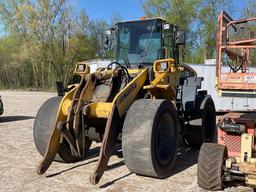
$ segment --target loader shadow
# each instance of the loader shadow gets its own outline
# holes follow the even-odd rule
[[[198,162],[199,150],[200,149],[195,149],[184,146],[180,146],[178,149],[177,158],[176,156],[176,161],[173,172],[172,173],[170,176],[170,177],[183,171],[187,169],[192,166]]]
[[[124,162],[122,153],[121,149],[121,145],[117,145],[114,149],[114,154],[112,154],[116,156],[121,159],[123,159],[119,162],[108,165],[106,171],[109,171],[116,168],[123,166],[125,166],[125,162]],[[103,189],[101,188],[106,188],[110,186],[115,183],[115,182],[125,178],[132,174],[134,174],[130,172],[126,174],[113,180],[106,183],[98,187],[100,188]]]
[[[33,119],[36,117],[28,116],[1,116],[0,119],[0,123],[9,122],[19,121],[31,119]]]
[[[97,162],[97,159],[93,159],[95,160],[92,160],[88,162],[82,163],[78,165],[76,165],[70,168],[54,173],[46,176],[46,178],[50,178],[61,174],[62,173],[75,169],[79,167],[87,165],[92,163]],[[85,161],[87,160],[98,156],[99,155],[100,147],[97,147],[90,149],[86,158],[81,161]]]
[[[82,163],[78,165],[76,165],[72,167],[55,173],[47,175],[46,178],[50,178],[61,174],[62,173],[75,169],[79,167],[87,165],[98,161],[98,159],[95,159],[88,162]],[[100,147],[96,147],[89,150],[86,158],[81,161],[85,161],[92,158],[98,157],[100,152]],[[126,165],[125,164],[123,160],[121,161],[107,166],[106,172],[107,171],[108,171],[118,167]],[[120,149],[121,147],[122,146],[118,145],[114,148],[114,152],[113,155],[120,156],[122,157]]]
[[[46,176],[46,178],[50,178],[61,174],[62,173],[66,172],[79,167],[84,166],[91,163],[96,162],[97,162],[97,160],[93,160],[82,164],[77,165],[68,169],[63,170],[59,172],[54,173]]]
[[[174,169],[172,173],[169,177],[170,177],[183,171],[187,169],[197,163],[198,159],[199,151],[198,149],[193,149],[185,146],[181,146],[178,148],[176,161]],[[50,178],[61,174],[62,173],[75,169],[79,167],[94,163],[98,161],[98,159],[93,159],[93,160],[85,162],[67,169],[46,176],[46,178]],[[116,182],[129,176],[133,174],[134,173],[130,172],[120,177],[116,178],[111,181],[99,186],[99,188],[106,188],[112,185]],[[100,147],[96,147],[89,150],[88,155],[83,161],[93,158],[98,157],[100,151]],[[118,167],[124,166],[125,164],[123,158],[121,161],[108,165],[106,171],[109,171]],[[119,156],[117,157],[122,158],[121,146],[117,146],[114,151],[114,155]]]
[[[180,146],[178,149],[176,161],[174,169],[172,173],[169,177],[170,177],[181,172],[197,163],[198,159],[199,151],[198,149],[192,149],[184,146]],[[110,186],[115,183],[115,182],[125,178],[133,174],[135,174],[131,172],[129,172],[129,173],[122,176],[104,184],[99,187],[100,188],[106,188]],[[125,165],[123,159],[121,162],[111,165],[109,165],[107,170],[108,170],[121,166]]]
[[[121,161],[107,166],[106,172],[107,171],[114,169],[118,167],[124,166],[125,165],[124,160]]]
[[[104,184],[99,187],[99,188],[103,189],[101,188],[106,188],[114,184],[115,182],[125,178],[131,175],[132,174],[134,174],[130,172],[122,176],[111,181]]]

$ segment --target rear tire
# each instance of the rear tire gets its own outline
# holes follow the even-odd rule
[[[191,147],[198,148],[202,147],[200,146],[205,142],[213,142],[215,141],[216,133],[216,115],[215,106],[213,101],[211,97],[206,97],[200,102],[196,103],[196,107],[199,109],[196,109],[194,113],[199,118],[190,121],[186,128],[188,132],[185,138],[186,143]]]
[[[198,181],[198,186],[203,189],[210,190],[221,190],[222,188],[222,182],[223,168],[222,168],[224,160],[227,158],[227,147],[223,145],[211,143],[204,143],[201,148],[200,151],[198,161],[198,168],[197,175]]]
[[[159,178],[165,178],[169,176],[175,163],[178,139],[179,122],[177,113],[175,108],[171,101],[165,100],[158,100],[142,99],[134,102],[127,113],[124,123],[122,137],[122,149],[125,163],[130,171],[140,175],[142,175]]]

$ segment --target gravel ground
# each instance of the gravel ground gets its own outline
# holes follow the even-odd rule
[[[139,176],[130,173],[124,163],[123,159],[113,156],[110,160],[108,168],[98,185],[94,186],[90,184],[89,177],[96,165],[99,148],[95,143],[90,152],[92,157],[77,163],[67,164],[54,162],[44,176],[40,176],[36,174],[36,168],[41,158],[35,147],[33,139],[33,124],[36,113],[43,102],[55,95],[54,93],[40,92],[1,91],[3,99],[5,110],[4,114],[0,118],[0,191],[57,191],[157,191],[200,192],[205,191],[197,188],[196,175],[198,151],[187,148],[183,148],[179,149],[178,157],[173,175],[166,179],[162,180]],[[226,189],[225,191],[253,191],[247,188],[238,187]]]

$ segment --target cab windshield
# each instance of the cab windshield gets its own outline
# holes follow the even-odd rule
[[[141,63],[144,64],[152,64],[156,60],[162,58],[161,43],[162,45],[161,38],[162,40],[161,34],[161,30],[162,24],[161,20],[155,19],[154,20],[136,21],[120,23],[117,24],[118,31],[117,36],[117,61],[121,64],[127,64],[128,61],[132,65],[137,65]]]

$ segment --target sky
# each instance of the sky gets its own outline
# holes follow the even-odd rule
[[[120,15],[122,20],[133,20],[138,19],[143,16],[145,16],[145,14],[143,10],[141,2],[143,2],[146,0],[76,0],[76,5],[79,12],[82,8],[84,8],[86,13],[89,17],[89,18],[94,20],[95,19],[99,20],[102,19],[108,22],[109,23],[111,23],[111,18],[115,15]],[[243,8],[245,6],[245,2],[242,0],[232,0],[235,11],[235,13],[230,13],[234,19],[241,17],[239,13],[239,9]]]
[[[109,23],[111,22],[111,18],[115,15],[120,15],[122,20],[133,20],[138,19],[144,15],[143,9],[140,0],[79,0],[77,3],[78,10],[84,8],[87,15],[92,19],[102,19],[108,22]]]
[[[121,16],[120,20],[134,20],[138,19],[143,16],[145,16],[145,14],[143,10],[141,2],[143,2],[146,0],[70,0],[73,2],[73,6],[77,8],[77,13],[79,13],[81,9],[85,9],[86,14],[88,15],[90,19],[94,20],[98,20],[102,19],[110,24],[111,20],[114,15],[119,15]],[[240,18],[239,9],[240,7],[240,9],[245,6],[244,0],[231,0],[234,2],[234,6],[235,10],[234,13],[230,13],[234,19]],[[0,23],[0,35],[1,37],[4,33],[3,26],[4,25]]]
[[[73,6],[77,8],[77,12],[79,13],[81,9],[85,9],[86,14],[88,15],[90,19],[94,20],[98,20],[102,19],[110,24],[111,20],[114,15],[119,15],[121,16],[121,20],[133,20],[138,19],[143,16],[145,16],[141,3],[145,0],[73,0]],[[4,35],[5,33],[3,29],[3,26],[0,22],[0,37]]]

